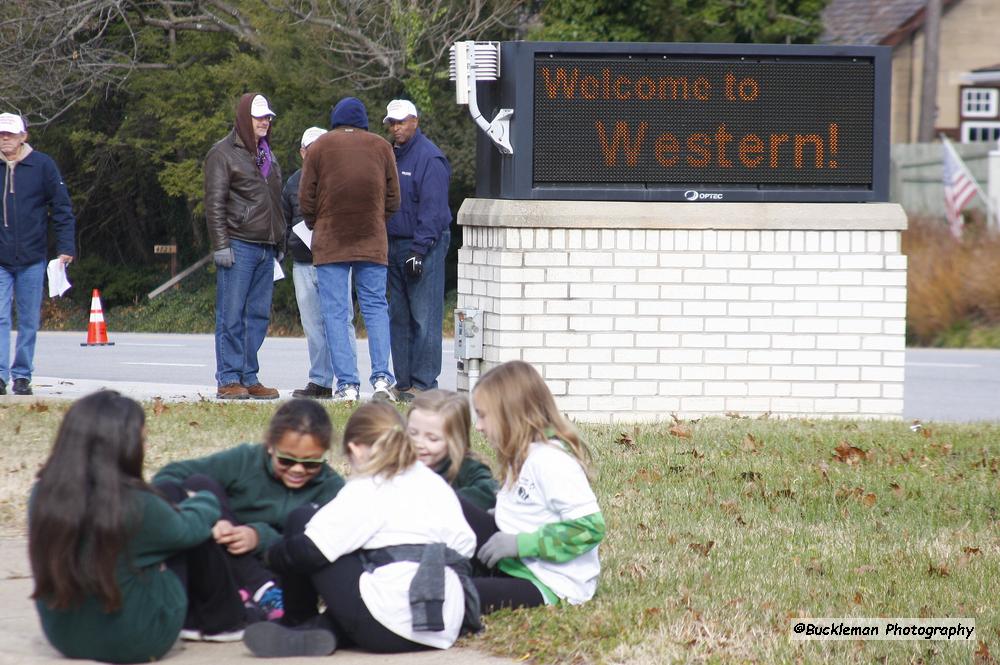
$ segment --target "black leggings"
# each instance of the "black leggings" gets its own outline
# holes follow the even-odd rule
[[[225,489],[214,479],[204,474],[194,474],[181,483],[167,482],[158,483],[154,486],[170,502],[176,504],[187,498],[187,491],[209,491],[217,497],[221,510],[221,518],[237,525],[243,524],[233,513]],[[242,555],[232,555],[223,547],[219,547],[227,559],[234,578],[239,587],[246,589],[251,595],[268,582],[274,580],[276,576],[264,566],[261,560],[252,551]]]
[[[533,607],[543,605],[545,600],[538,588],[530,581],[511,576],[498,569],[487,569],[478,560],[474,560],[475,569],[472,581],[479,594],[482,614],[487,614],[502,608]],[[476,536],[476,552],[493,535],[499,531],[494,516],[467,501],[459,495],[459,499],[465,517]]]
[[[283,623],[294,625],[305,621],[316,614],[318,596],[322,597],[327,607],[325,614],[341,646],[351,646],[377,653],[401,653],[427,649],[428,647],[411,641],[396,634],[381,624],[371,614],[360,595],[359,578],[364,571],[358,551],[342,556],[310,576],[295,574],[281,575],[285,609]],[[319,508],[314,504],[306,504],[292,511],[287,519],[284,532],[286,536],[303,533],[307,523]]]
[[[227,553],[209,537],[200,544],[176,554],[166,561],[167,567],[180,579],[188,598],[188,609],[184,627],[199,630],[207,634],[214,634],[237,629],[245,624],[245,611],[239,591]],[[162,483],[154,487],[172,503],[177,504],[187,498],[187,493],[181,486],[174,483]]]

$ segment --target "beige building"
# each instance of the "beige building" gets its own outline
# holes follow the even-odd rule
[[[1000,0],[943,0],[943,12],[941,25],[936,128],[962,143],[1000,140]],[[832,44],[886,45],[892,47],[891,143],[912,143],[917,141],[925,33],[923,29],[926,0],[831,0],[823,13],[825,29],[821,42]]]

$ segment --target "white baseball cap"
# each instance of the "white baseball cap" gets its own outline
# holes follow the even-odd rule
[[[25,127],[23,119],[20,115],[9,113],[2,113],[0,116],[0,132],[5,132],[13,134],[20,134],[25,132]]]
[[[251,103],[250,114],[252,117],[259,118],[267,116],[277,116],[270,108],[268,102],[264,96],[258,94],[253,99]]]
[[[323,128],[313,126],[304,131],[301,140],[301,148],[305,148],[321,136],[327,132]]]
[[[402,99],[394,99],[387,106],[387,114],[383,120],[383,124],[391,120],[401,121],[411,116],[418,117],[417,109],[411,101]]]

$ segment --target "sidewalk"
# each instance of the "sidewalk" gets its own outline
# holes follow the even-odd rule
[[[33,604],[29,597],[32,587],[26,540],[22,538],[0,538],[0,665],[67,665],[71,663],[90,663],[95,661],[69,660],[62,657],[47,643],[41,630]],[[403,665],[512,665],[514,661],[492,657],[470,648],[453,648],[445,651],[436,650],[396,655],[369,654],[351,650],[337,651],[332,657],[338,665],[372,665],[384,663]],[[241,643],[217,644],[179,642],[162,662],[172,665],[250,665],[263,662],[279,662],[283,665],[311,665],[330,661],[314,658],[290,658],[277,661],[256,660]]]

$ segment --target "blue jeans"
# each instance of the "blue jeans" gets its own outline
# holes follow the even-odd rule
[[[359,307],[367,329],[369,350],[372,366],[371,385],[382,376],[392,384],[394,380],[389,368],[389,338],[388,305],[386,299],[386,267],[372,262],[343,262],[316,265],[323,316],[326,330],[328,347],[331,353],[338,390],[349,385],[359,385],[356,348],[351,345],[350,340],[353,335],[349,305],[350,273],[353,269]]]
[[[219,386],[237,383],[249,387],[259,383],[257,375],[259,370],[257,353],[265,338],[269,322],[272,298],[275,251],[273,245],[252,243],[231,238],[230,244],[236,260],[231,268],[217,267],[216,329],[215,334],[217,368],[216,379]]]
[[[397,383],[401,388],[414,387],[424,390],[436,388],[442,365],[442,330],[445,272],[445,261],[450,242],[450,231],[446,231],[424,256],[422,276],[416,280],[408,279],[404,264],[410,253],[411,238],[390,238],[388,276],[391,351]]]
[[[0,379],[7,383],[20,378],[31,380],[37,332],[39,328],[46,262],[42,261],[28,266],[7,267],[0,265]],[[10,365],[11,306],[13,302],[16,306],[18,324],[16,347],[13,366]]]
[[[300,315],[300,320],[306,337],[310,362],[309,381],[317,385],[329,388],[333,386],[334,376],[332,360],[328,348],[320,301],[317,273],[316,268],[310,263],[295,261],[293,265],[293,277],[296,299]],[[356,337],[353,326],[353,309],[349,282],[347,287],[348,321],[351,325],[350,342],[356,353]]]

